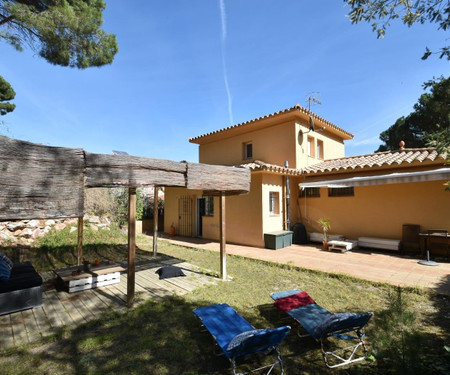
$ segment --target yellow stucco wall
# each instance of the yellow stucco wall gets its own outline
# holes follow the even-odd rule
[[[260,174],[252,174],[251,179],[251,188],[249,194],[240,196],[231,196],[226,198],[226,235],[227,241],[231,243],[246,244],[252,246],[260,246],[263,244],[262,221],[262,206],[261,202],[262,186],[262,178]]]
[[[231,138],[225,138],[219,141],[199,145],[199,162],[211,164],[234,165],[256,160],[261,160],[272,164],[283,165],[287,159],[291,167],[295,162],[295,151],[296,145],[295,124],[293,121],[250,132],[252,133],[241,134]],[[253,144],[253,155],[251,159],[244,159],[244,154],[243,150],[244,144],[250,142]]]
[[[279,175],[269,174],[262,174],[262,207],[263,223],[262,233],[266,233],[283,230],[284,215],[285,213],[284,206],[284,177]],[[269,210],[269,196],[270,192],[274,192],[278,193],[278,200],[279,214],[271,214]]]
[[[226,197],[226,242],[243,244],[253,246],[264,247],[264,233],[283,230],[283,216],[284,212],[283,205],[283,186],[284,180],[283,176],[258,173],[252,173],[250,193],[245,195]],[[192,195],[193,213],[192,223],[193,227],[192,232],[196,233],[197,213],[195,207],[197,197],[201,197],[201,192],[177,188],[166,188],[165,195],[165,205],[164,224],[165,232],[169,233],[171,224],[175,225],[177,235],[179,234],[178,221],[178,200],[181,196]],[[204,216],[202,222],[202,238],[214,240],[219,240],[220,236],[219,217],[220,197],[214,197],[214,216]],[[269,215],[269,192],[279,192],[280,213],[276,215]]]
[[[295,126],[296,142],[296,166],[293,168],[304,168],[318,163],[324,160],[345,157],[345,148],[343,140],[335,136],[329,132],[321,131],[309,132],[304,134],[308,129],[304,124],[296,122]],[[314,157],[308,156],[308,138],[313,139],[314,151]],[[318,152],[318,143],[322,142],[323,148],[322,159]]]
[[[421,230],[441,228],[450,230],[450,193],[444,191],[443,181],[381,185],[362,187],[354,187],[354,197],[328,197],[328,188],[320,188],[320,198],[297,198],[301,211],[301,220],[305,225],[308,232],[322,232],[316,221],[320,218],[331,219],[331,229],[330,234],[341,234],[348,238],[353,239],[364,236],[394,239],[401,240],[403,224],[421,224]]]

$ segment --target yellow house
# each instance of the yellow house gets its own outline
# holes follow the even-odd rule
[[[193,138],[189,141],[199,145],[199,163],[240,166],[251,169],[251,187],[249,195],[226,197],[226,233],[228,242],[263,247],[265,243],[264,234],[291,229],[297,223],[302,223],[308,233],[322,231],[316,221],[320,218],[331,219],[331,233],[354,239],[364,236],[401,240],[403,224],[416,224],[424,228],[441,228],[450,229],[450,193],[444,191],[443,183],[450,178],[450,168],[445,168],[445,159],[432,149],[414,150],[409,149],[345,158],[344,141],[354,138],[352,134],[296,104],[291,108]],[[202,237],[206,239],[219,240],[219,234],[218,198],[206,197],[200,192],[167,187],[165,201],[165,226],[167,233],[172,225],[177,235]]]

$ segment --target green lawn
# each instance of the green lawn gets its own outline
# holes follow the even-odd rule
[[[385,284],[373,283],[346,276],[306,270],[301,268],[264,262],[228,255],[227,262],[228,274],[233,280],[203,287],[183,297],[173,297],[157,303],[150,301],[125,313],[107,314],[101,319],[79,327],[71,331],[64,331],[48,340],[28,346],[13,349],[0,353],[0,374],[231,374],[231,368],[225,357],[215,357],[212,352],[212,339],[208,334],[200,332],[199,324],[192,311],[196,307],[216,303],[228,303],[256,327],[263,328],[289,324],[294,328],[281,348],[286,374],[320,374],[328,372],[323,363],[318,344],[309,338],[300,339],[296,334],[296,326],[292,320],[283,320],[273,307],[269,292],[293,288],[305,290],[321,305],[333,312],[352,312],[374,311],[375,315],[367,330],[367,341],[371,358],[357,365],[330,371],[338,373],[446,374],[450,372],[450,354],[445,347],[450,344],[450,299],[422,290],[405,288],[401,290]],[[41,271],[45,270],[45,258],[53,265],[68,263],[67,256],[74,257],[74,245],[68,232],[59,239],[48,239],[36,249],[22,250],[22,256],[36,257]],[[160,253],[190,262],[214,273],[219,273],[219,257],[217,252],[180,247],[161,240],[158,249]],[[106,255],[112,260],[126,257],[126,239],[117,231],[97,242],[95,233],[91,239],[86,235],[85,255],[88,259]],[[138,237],[138,246],[144,250],[152,251],[151,237]],[[265,358],[249,362],[255,366]],[[68,252],[63,255],[62,246]]]

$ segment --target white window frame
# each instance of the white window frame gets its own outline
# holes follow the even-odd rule
[[[272,191],[270,192],[269,193],[269,213],[271,216],[280,215],[280,193],[277,191]]]

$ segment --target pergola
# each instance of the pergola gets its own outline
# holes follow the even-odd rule
[[[125,187],[129,189],[128,257],[127,305],[131,307],[134,301],[135,291],[135,265],[136,187],[155,186],[155,198],[159,187],[183,187],[187,189],[200,190],[206,195],[220,196],[220,260],[221,278],[226,280],[225,197],[229,195],[236,195],[248,193],[250,188],[250,173],[248,169],[185,162],[177,162],[166,160],[124,155],[93,154],[80,149],[46,146],[0,136],[0,189],[0,221],[32,219],[78,218],[78,261],[80,264],[82,249],[84,205],[85,189],[97,187]],[[156,255],[156,230],[153,244]]]

